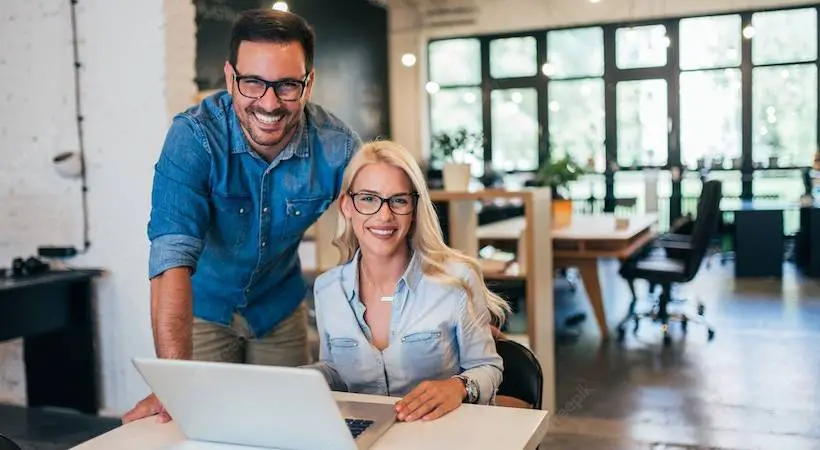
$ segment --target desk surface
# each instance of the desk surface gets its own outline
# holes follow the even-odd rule
[[[550,230],[553,241],[560,240],[629,240],[648,229],[656,223],[658,219],[656,214],[635,215],[627,218],[628,224],[624,229],[616,229],[616,216],[609,214],[600,215],[574,215],[569,226],[563,228]],[[478,227],[477,235],[479,239],[496,240],[517,240],[520,236],[525,226],[524,217],[516,217]]]
[[[546,411],[466,404],[436,421],[426,422],[397,423],[382,436],[372,450],[391,449],[397,450],[408,449],[484,449],[491,450],[535,449],[545,437],[548,426],[548,415]],[[75,450],[142,450],[161,449],[186,439],[175,422],[160,425],[153,416],[145,419],[124,425],[77,446]],[[399,398],[345,393],[333,393],[340,400],[352,400],[392,404]],[[225,450],[236,446],[212,445],[213,450]]]
[[[95,269],[74,269],[70,270],[54,270],[41,274],[18,278],[10,277],[0,277],[0,291],[24,288],[45,284],[80,280],[90,278],[101,275],[103,271]]]

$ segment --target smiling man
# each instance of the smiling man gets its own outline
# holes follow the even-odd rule
[[[361,142],[357,134],[335,116],[309,101],[316,76],[314,69],[314,31],[296,14],[265,9],[243,12],[234,24],[228,61],[223,65],[227,90],[214,94],[174,118],[155,169],[148,235],[151,242],[149,266],[152,326],[157,357],[257,364],[297,366],[309,363],[306,309],[303,302],[306,291],[297,250],[305,229],[314,223],[338,195],[343,171]],[[170,419],[155,396],[149,395],[123,417],[124,423],[157,413],[163,421]]]

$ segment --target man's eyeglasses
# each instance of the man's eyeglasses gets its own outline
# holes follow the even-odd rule
[[[300,99],[303,95],[310,73],[306,74],[302,80],[293,80],[289,79],[273,81],[264,80],[256,77],[239,75],[234,66],[234,77],[240,94],[248,98],[257,99],[262,98],[270,87],[280,101],[295,101]]]
[[[418,193],[405,193],[393,195],[387,199],[375,194],[366,192],[349,192],[348,194],[352,198],[354,207],[358,212],[364,215],[373,215],[379,212],[383,205],[387,203],[390,210],[397,215],[407,215],[412,213],[415,209],[418,197]]]

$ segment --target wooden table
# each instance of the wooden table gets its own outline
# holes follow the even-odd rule
[[[548,411],[465,404],[436,421],[424,422],[396,423],[378,440],[372,450],[390,449],[394,450],[413,449],[438,450],[462,449],[479,450],[483,449],[492,450],[535,449],[545,437],[548,427]],[[74,450],[158,450],[185,441],[185,436],[174,421],[160,425],[154,417],[148,417],[122,426],[77,446]],[[359,394],[333,393],[337,400],[349,400],[388,404],[395,403],[399,398]],[[251,448],[219,444],[197,443],[197,448],[207,448],[215,450],[247,449]]]
[[[608,338],[609,332],[606,319],[598,270],[598,259],[603,258],[623,259],[644,244],[654,236],[653,226],[658,222],[657,214],[634,215],[621,220],[626,222],[622,228],[617,226],[618,219],[611,214],[573,216],[571,224],[565,228],[548,230],[552,237],[553,249],[553,267],[577,267],[580,273],[592,306],[603,338]],[[519,240],[527,226],[523,217],[517,217],[478,227],[477,238],[485,244],[500,241]],[[524,242],[523,249],[530,247]]]

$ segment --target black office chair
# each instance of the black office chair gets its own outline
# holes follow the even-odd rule
[[[696,319],[683,313],[669,314],[668,306],[672,302],[671,291],[672,284],[690,282],[697,274],[707,253],[712,237],[715,235],[720,217],[720,203],[722,195],[722,186],[720,181],[712,180],[704,183],[698,207],[698,213],[692,224],[691,233],[683,234],[670,233],[658,237],[626,259],[621,266],[620,275],[628,282],[633,298],[627,315],[618,326],[618,341],[624,340],[627,322],[634,322],[633,332],[637,333],[640,319],[648,318],[661,323],[663,334],[663,341],[666,346],[672,342],[668,332],[669,320],[680,321],[683,332],[687,331],[688,322],[693,321],[706,325],[708,339],[713,340],[715,331],[703,318],[705,309],[702,304],[698,305]],[[662,289],[659,299],[650,311],[641,313],[636,312],[637,297],[634,286],[635,279],[645,279],[649,284],[651,293],[656,286]]]
[[[0,450],[22,450],[20,449],[22,448],[9,438],[6,437],[2,435],[0,435]]]
[[[529,349],[515,341],[499,338],[496,342],[496,348],[504,363],[503,380],[497,392],[497,397],[506,397],[518,400],[525,404],[520,406],[536,409],[542,409],[543,375],[541,365],[535,356]],[[507,406],[519,406],[508,404],[502,401],[496,403]]]

